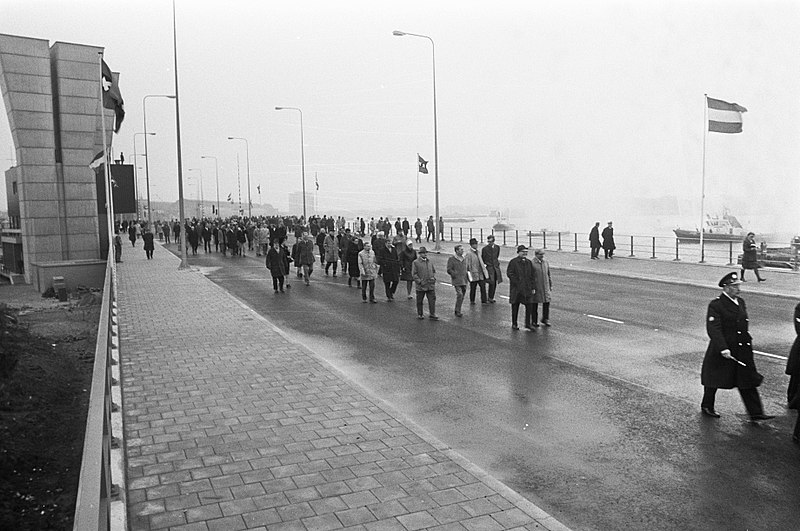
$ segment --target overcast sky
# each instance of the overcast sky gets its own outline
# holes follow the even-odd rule
[[[240,154],[243,202],[247,196],[244,142],[225,140],[229,136],[248,138],[252,201],[264,201],[285,210],[288,193],[301,189],[299,113],[273,110],[275,106],[295,106],[303,109],[307,190],[313,193],[316,174],[322,211],[351,215],[363,205],[385,208],[387,214],[412,215],[416,205],[416,153],[429,161],[430,175],[421,177],[421,203],[432,205],[434,164],[431,46],[424,38],[392,36],[393,29],[432,36],[436,45],[440,193],[442,205],[478,205],[562,215],[565,225],[583,217],[563,214],[568,211],[603,220],[627,198],[669,195],[699,201],[703,156],[704,94],[747,107],[742,135],[708,134],[706,156],[708,210],[719,210],[723,204],[771,215],[783,229],[799,227],[797,200],[800,195],[800,3],[793,1],[450,1],[354,2],[177,0],[177,23],[179,80],[184,177],[200,177],[187,168],[202,169],[205,201],[215,199],[213,161],[200,156],[218,156],[220,196],[237,195],[236,154]],[[142,96],[173,93],[172,1],[72,1],[0,0],[0,33],[103,46],[107,63],[119,74],[127,115],[112,147],[133,162],[133,133],[142,132]],[[147,99],[148,130],[158,134],[148,139],[152,196],[159,201],[177,199],[175,115],[171,99]],[[0,118],[0,166],[7,167],[12,153],[7,118]],[[186,195],[197,194],[190,180]],[[141,135],[136,150],[144,152]]]

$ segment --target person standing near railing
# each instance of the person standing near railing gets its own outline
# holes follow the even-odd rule
[[[591,230],[589,234],[589,238],[591,251],[591,259],[595,260],[599,259],[599,251],[602,246],[600,238],[599,225],[601,224],[597,221],[594,226]]]
[[[613,255],[616,248],[614,239],[612,222],[609,221],[606,228],[603,229],[602,234],[603,242],[602,246],[604,250],[605,258],[608,259],[613,259]]]
[[[766,280],[759,275],[759,269],[761,266],[758,261],[757,245],[754,240],[755,236],[754,232],[749,232],[746,236],[743,242],[743,252],[741,274],[741,278],[742,282],[746,282],[745,275],[745,270],[753,270],[758,281],[761,282]]]

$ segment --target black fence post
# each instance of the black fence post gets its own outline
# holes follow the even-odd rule
[[[481,228],[479,229],[480,233],[480,240],[482,243],[483,239],[483,229]]]
[[[462,242],[463,242],[463,228],[460,227],[459,230],[459,241]]]
[[[679,240],[676,236],[675,245],[675,257],[673,261],[680,261],[679,254]]]
[[[656,259],[656,237],[652,237],[652,254],[651,259]]]
[[[700,244],[701,242],[700,248],[701,254],[699,263],[705,263],[705,257],[704,253],[705,249],[705,241],[703,240],[701,240]]]
[[[576,232],[574,235],[574,251],[572,251],[578,253],[578,236]]]
[[[543,249],[547,249],[546,234],[546,233],[543,229],[542,232],[542,247]]]
[[[506,230],[503,230],[503,246],[506,246],[507,242],[506,241]]]
[[[632,234],[630,237],[630,253],[629,257],[635,257],[634,252],[634,237]]]
[[[728,265],[734,265],[733,258],[733,243],[731,240],[729,243],[729,261]]]
[[[519,231],[517,230],[515,230],[515,247],[518,247],[519,245]]]
[[[558,251],[561,251],[562,249],[561,237],[561,233],[559,230],[558,235]]]

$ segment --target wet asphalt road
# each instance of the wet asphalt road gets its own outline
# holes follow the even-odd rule
[[[705,309],[715,290],[553,270],[552,328],[517,332],[510,330],[510,306],[504,297],[493,305],[465,305],[464,318],[453,316],[454,288],[440,283],[437,290],[438,322],[417,320],[414,302],[405,299],[405,285],[399,287],[395,302],[386,302],[381,279],[375,283],[379,304],[361,304],[359,289],[347,287],[346,277],[326,277],[318,266],[308,287],[291,277],[292,287],[286,294],[275,294],[261,257],[233,258],[201,253],[188,262],[353,379],[444,442],[573,529],[614,530],[800,529],[800,449],[789,440],[796,413],[784,409],[787,376],[783,375],[784,361],[758,355],[756,361],[766,383],[759,389],[767,411],[779,418],[756,427],[748,423],[737,391],[718,391],[717,410],[724,416],[716,421],[699,416],[699,370],[707,340],[704,327]],[[755,349],[785,357],[795,336],[791,321],[794,301],[747,294],[746,284],[742,295],[747,301]],[[433,256],[439,282],[446,282],[445,255]],[[508,284],[501,284],[497,295],[507,295]]]

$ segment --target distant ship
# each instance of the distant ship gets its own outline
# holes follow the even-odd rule
[[[513,224],[508,222],[506,218],[498,216],[497,221],[491,228],[495,231],[507,231],[514,230],[516,226]]]
[[[444,216],[443,221],[449,223],[471,223],[475,221],[475,218],[461,217],[445,217]]]
[[[733,215],[730,215],[726,210],[721,217],[719,216],[706,215],[703,226],[703,241],[729,242],[739,242],[743,240],[747,232]],[[680,241],[699,242],[700,238],[700,233],[697,229],[693,230],[688,230],[677,228],[673,231]]]

